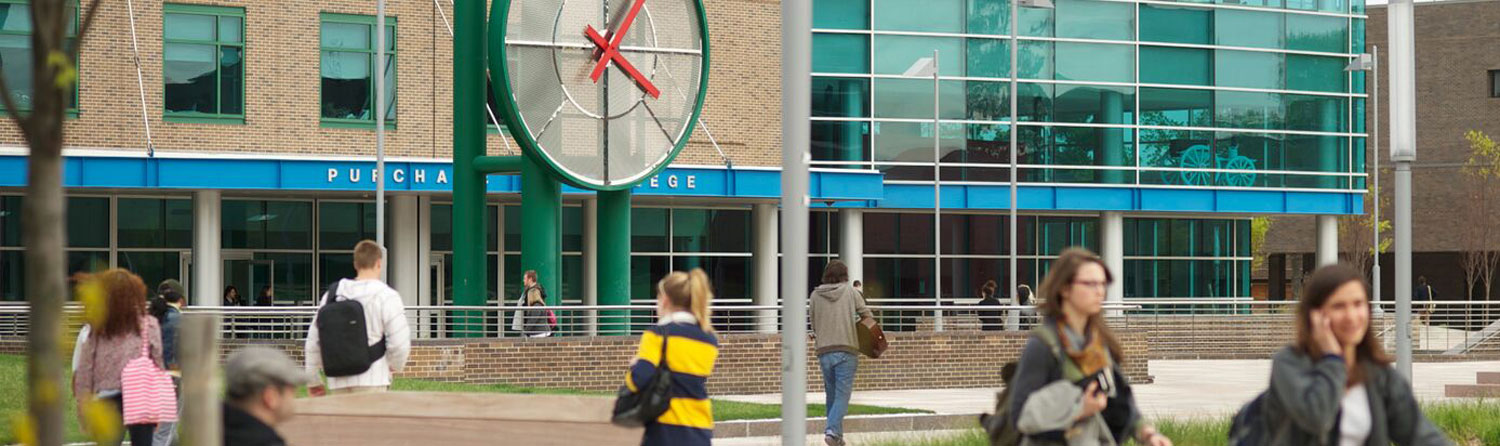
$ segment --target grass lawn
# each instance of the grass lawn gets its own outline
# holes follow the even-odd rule
[[[26,413],[26,364],[24,355],[0,355],[0,444],[15,444],[13,423],[15,418]],[[612,395],[612,392],[588,392],[571,389],[552,389],[520,387],[501,384],[486,385],[436,382],[398,378],[393,384],[393,390],[400,391],[537,394]],[[748,403],[720,400],[713,400],[715,420],[722,421],[780,418],[780,405]],[[77,419],[70,386],[65,386],[64,400],[67,404],[64,416],[66,427],[66,440],[70,442],[89,441],[81,432]],[[897,413],[931,413],[923,410],[873,406],[851,405],[850,415],[892,414]],[[809,417],[822,417],[827,412],[822,404],[809,404],[807,412]]]
[[[1500,401],[1486,400],[1468,400],[1425,404],[1423,410],[1427,417],[1459,445],[1500,445]],[[1159,430],[1173,440],[1175,445],[1188,446],[1223,445],[1228,437],[1229,417],[1193,418],[1160,419],[1154,420]],[[873,442],[870,446],[988,446],[988,438],[981,430],[973,430],[960,433],[937,436],[917,436]]]

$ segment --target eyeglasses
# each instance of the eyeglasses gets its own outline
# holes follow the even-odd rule
[[[1077,286],[1081,286],[1087,288],[1101,289],[1105,289],[1113,283],[1107,280],[1101,281],[1088,281],[1076,280],[1071,283]]]

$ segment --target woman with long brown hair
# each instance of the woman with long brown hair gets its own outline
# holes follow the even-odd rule
[[[1406,379],[1390,367],[1391,362],[1369,324],[1371,314],[1369,286],[1361,272],[1345,265],[1331,265],[1317,269],[1308,280],[1296,313],[1296,341],[1273,355],[1270,389],[1264,396],[1263,409],[1270,444],[1346,446],[1371,445],[1447,445],[1451,443],[1422,413]]]
[[[1133,438],[1140,444],[1151,446],[1171,446],[1171,441],[1142,420],[1127,379],[1119,365],[1125,360],[1121,346],[1102,317],[1102,306],[1107,288],[1115,280],[1099,257],[1084,249],[1072,248],[1063,252],[1053,263],[1040,288],[1041,323],[1033,330],[1023,351],[1010,390],[1010,413],[1024,445],[1113,446]]]
[[[123,413],[122,373],[127,363],[141,355],[141,342],[148,342],[150,356],[159,368],[163,365],[161,335],[157,319],[146,314],[146,287],[139,276],[122,269],[111,269],[94,274],[89,280],[100,289],[104,297],[104,321],[94,321],[91,332],[81,348],[74,375],[73,392],[81,408],[85,402],[95,398],[111,402]],[[132,445],[151,445],[156,424],[126,425]]]

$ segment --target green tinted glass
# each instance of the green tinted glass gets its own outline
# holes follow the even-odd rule
[[[1211,35],[1212,25],[1212,11],[1206,9],[1147,4],[1141,4],[1139,12],[1140,16],[1140,40],[1145,41],[1201,44],[1212,43]]]
[[[875,30],[937,32],[963,32],[966,8],[964,0],[933,0],[921,1],[899,0],[873,0],[874,8]]]
[[[966,27],[968,33],[977,34],[1000,35],[1006,35],[1010,32],[1007,26],[1009,20],[1007,6],[1008,0],[967,0],[967,8]]]
[[[1069,85],[1060,84],[1055,86],[1054,114],[1057,122],[1095,123],[1104,124],[1132,124],[1134,119],[1134,108],[1135,100],[1134,89],[1129,87],[1112,87]]]
[[[1068,42],[1056,42],[1056,80],[1119,82],[1134,82],[1134,47],[1129,45],[1095,44]]]
[[[1009,77],[1009,42],[1001,39],[977,38],[967,38],[965,43],[966,47],[965,61],[967,65],[965,75],[972,77]]]
[[[1022,41],[1019,46],[1018,78],[1025,79],[1038,79],[1051,80],[1054,76],[1054,65],[1053,42],[1043,41]],[[1009,63],[1008,56],[1003,62]]]
[[[110,199],[103,197],[68,197],[66,214],[67,220],[67,243],[69,247],[92,247],[105,248],[110,246],[109,225],[100,223],[109,221]]]
[[[874,153],[875,161],[933,162],[933,123],[929,122],[877,122],[875,126],[875,142]],[[965,130],[962,124],[944,123],[939,138],[940,155],[946,161],[951,161],[950,155],[962,152],[965,145],[964,134]],[[924,167],[930,180],[931,167]]]
[[[1280,94],[1231,91],[1216,91],[1215,96],[1215,125],[1219,127],[1234,128],[1281,129],[1284,125],[1284,109]]]
[[[869,37],[865,35],[837,34],[818,34],[814,33],[812,44],[813,53],[812,64],[812,71],[820,73],[869,73]]]
[[[1219,45],[1276,49],[1281,47],[1283,17],[1282,13],[1229,9],[1217,9],[1214,14],[1215,43]]]
[[[811,91],[812,97],[811,105],[813,117],[869,117],[869,108],[870,88],[868,79],[835,78],[820,78],[813,78]]]
[[[919,79],[875,79],[874,96],[874,117],[879,118],[931,119],[933,115],[933,84],[931,80]],[[966,118],[965,81],[945,81],[940,82],[940,100],[941,115],[943,119],[962,119]]]
[[[869,0],[814,0],[813,5],[813,27],[825,29],[869,29]]]
[[[1286,56],[1287,70],[1287,89],[1292,90],[1332,92],[1338,93],[1347,92],[1347,77],[1343,69],[1348,59],[1331,57],[1310,56],[1290,54]]]
[[[994,121],[1009,120],[1009,83],[1003,82],[993,82],[967,81],[965,86],[966,90],[966,103],[967,111],[966,118],[972,120]]]
[[[1192,85],[1212,85],[1212,51],[1205,49],[1141,46],[1140,72],[1141,82],[1146,83]]]
[[[29,34],[31,30],[30,14],[28,5],[22,4],[0,4],[0,31]]]
[[[940,65],[940,74],[944,76],[962,76],[965,65],[964,58],[965,53],[963,39],[947,37],[925,37],[877,35],[874,41],[874,52],[876,56],[874,70],[875,74],[904,74],[920,59],[933,57],[933,51],[937,49]]]
[[[1225,87],[1257,88],[1268,89],[1282,89],[1284,72],[1282,54],[1226,50],[1216,50],[1215,61],[1216,86]]]
[[[239,43],[242,39],[242,21],[241,17],[225,16],[218,17],[218,40],[230,43]]]
[[[1340,97],[1303,95],[1284,95],[1287,108],[1286,129],[1333,132],[1341,132],[1347,130],[1347,116],[1348,99]]]
[[[668,237],[669,224],[668,215],[668,210],[663,208],[631,208],[632,252],[669,252]]]
[[[811,143],[810,150],[813,159],[819,161],[865,161],[869,159],[868,150],[870,142],[870,123],[861,121],[812,121],[810,131]]]
[[[1171,89],[1161,88],[1143,88],[1140,91],[1141,124],[1155,126],[1172,126],[1207,127],[1212,125],[1211,119],[1213,103],[1213,92],[1206,90]],[[1143,135],[1152,131],[1148,130]]]
[[[1134,40],[1134,5],[1130,3],[1107,1],[1085,0],[1073,0],[1056,3],[1056,37],[1110,40]]]
[[[1286,48],[1296,50],[1342,53],[1348,42],[1348,19],[1343,17],[1322,16],[1302,14],[1286,14]]]
[[[216,41],[215,30],[216,17],[211,15],[189,14],[181,14],[167,13],[165,17],[166,25],[163,30],[165,39],[175,39],[205,41]]]
[[[370,50],[372,47],[371,26],[366,24],[331,22],[324,22],[322,26],[321,41],[322,46],[326,48],[359,49]]]

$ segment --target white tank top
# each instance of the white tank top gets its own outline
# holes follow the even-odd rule
[[[1359,384],[1347,389],[1341,404],[1342,413],[1339,425],[1339,446],[1361,446],[1365,445],[1372,427],[1372,420],[1368,395],[1363,384]]]

